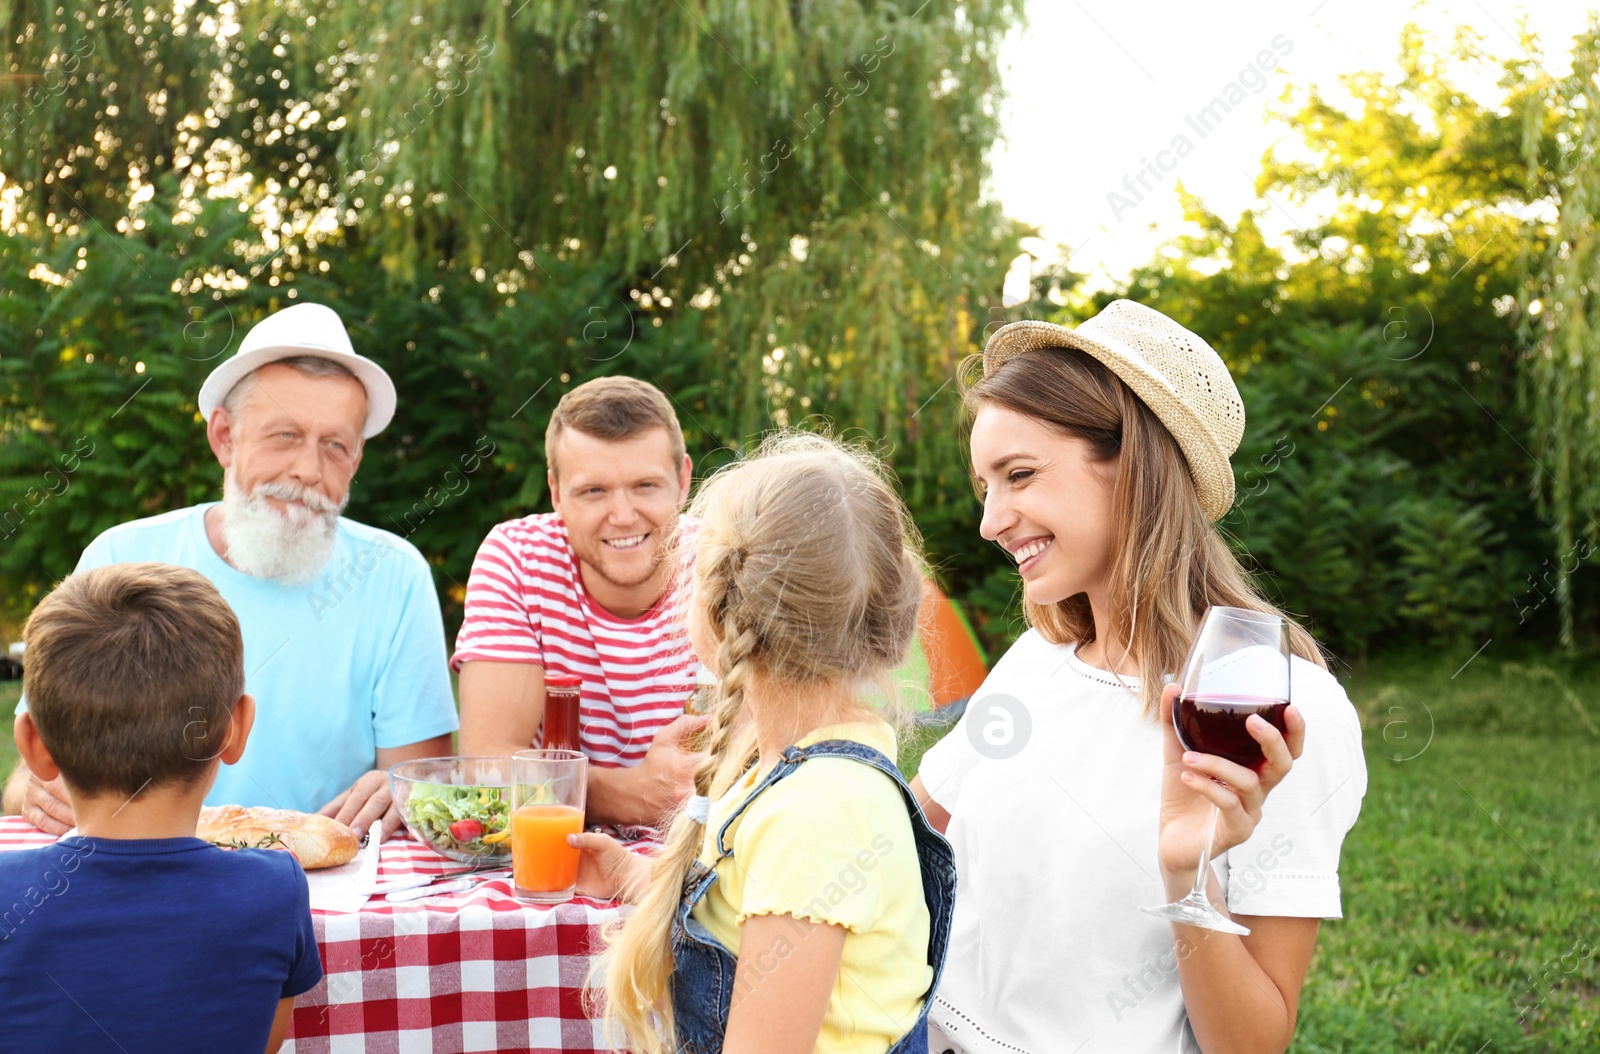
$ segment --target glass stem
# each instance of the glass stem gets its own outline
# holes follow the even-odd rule
[[[1211,815],[1210,822],[1207,827],[1202,853],[1199,862],[1195,880],[1190,897],[1199,898],[1208,903],[1207,889],[1211,856],[1215,829],[1220,816],[1220,808],[1214,804]]]

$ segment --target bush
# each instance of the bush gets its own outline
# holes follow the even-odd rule
[[[1265,359],[1237,376],[1250,419],[1246,436],[1234,460],[1238,490],[1236,505],[1223,524],[1265,576],[1264,585],[1286,609],[1307,618],[1314,632],[1334,649],[1362,658],[1387,636],[1452,645],[1506,622],[1516,590],[1512,560],[1486,508],[1469,500],[1479,494],[1476,481],[1445,464],[1416,462],[1405,456],[1413,433],[1444,424],[1455,405],[1438,406],[1447,375],[1441,367],[1397,354],[1377,330],[1309,325],[1298,328]]]
[[[0,529],[0,600],[10,614],[25,612],[43,587],[72,571],[83,547],[99,532],[119,522],[220,495],[220,473],[205,441],[195,405],[200,383],[255,317],[287,302],[283,291],[258,282],[225,296],[202,281],[202,275],[248,274],[252,267],[238,246],[251,244],[247,221],[226,203],[214,202],[189,225],[170,224],[157,209],[138,238],[119,238],[94,225],[44,255],[20,238],[0,232],[0,347]]]

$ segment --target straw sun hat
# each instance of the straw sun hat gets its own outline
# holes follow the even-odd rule
[[[332,308],[319,304],[300,302],[265,317],[247,333],[234,356],[220,364],[205,380],[198,396],[199,411],[208,420],[235,385],[254,370],[287,357],[312,356],[338,363],[351,372],[367,391],[367,414],[362,436],[369,439],[383,430],[392,419],[396,406],[396,390],[390,377],[378,364],[356,353],[341,319]]]
[[[1114,372],[1154,413],[1176,440],[1186,458],[1203,510],[1214,522],[1228,513],[1236,492],[1229,458],[1241,441],[1246,415],[1237,389],[1222,359],[1204,340],[1159,312],[1134,301],[1117,300],[1075,329],[1039,321],[1022,321],[1006,325],[990,336],[983,353],[983,374],[988,377],[1016,355],[1048,349],[1077,349],[1088,353]]]

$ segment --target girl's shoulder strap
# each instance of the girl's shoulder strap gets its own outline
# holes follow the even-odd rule
[[[784,753],[784,761],[779,767],[793,771],[806,760],[825,757],[850,759],[878,770],[890,778],[898,789],[913,814],[920,815],[920,808],[912,791],[895,762],[873,747],[853,740],[835,739],[821,741],[802,747],[789,747]]]
[[[810,744],[803,747],[791,746],[785,749],[782,758],[721,824],[717,833],[717,846],[719,858],[732,854],[726,840],[730,827],[760,795],[776,783],[792,774],[806,760],[822,757],[838,757],[851,759],[878,769],[893,780],[903,796],[912,806],[916,806],[915,797],[893,761],[874,748],[852,740],[832,739]]]
[[[803,747],[791,746],[784,751],[784,762],[792,769],[807,759],[819,757],[843,757],[852,759],[879,769],[899,781],[904,782],[895,763],[877,749],[856,741],[843,739],[831,739],[813,743]]]

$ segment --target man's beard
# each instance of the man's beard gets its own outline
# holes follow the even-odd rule
[[[336,504],[316,490],[289,483],[263,483],[246,495],[227,471],[224,480],[222,535],[227,548],[229,562],[241,572],[256,577],[281,581],[290,585],[302,585],[314,581],[333,555],[338,518],[349,498]],[[288,503],[282,513],[267,502],[269,496]]]

